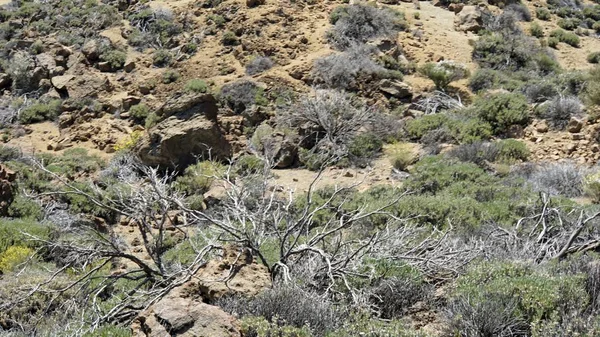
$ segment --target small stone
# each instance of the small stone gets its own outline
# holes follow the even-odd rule
[[[574,117],[572,117],[569,121],[567,126],[567,130],[571,133],[579,133],[583,127],[583,121],[580,120]]]

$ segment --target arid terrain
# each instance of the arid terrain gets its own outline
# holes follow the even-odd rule
[[[600,336],[600,168],[600,3],[586,0],[435,0],[431,1],[253,0],[0,0],[0,336],[108,336],[383,337]]]

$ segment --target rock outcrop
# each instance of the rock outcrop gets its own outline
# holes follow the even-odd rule
[[[132,327],[134,337],[160,337],[171,336],[190,337],[194,336],[219,337],[240,337],[241,334],[237,325],[235,318],[225,312],[218,307],[206,304],[192,298],[186,297],[179,291],[175,290],[138,316]]]
[[[479,7],[475,6],[464,6],[459,13],[456,14],[454,24],[456,29],[460,31],[469,32],[477,32],[483,28],[483,12]]]
[[[209,156],[218,159],[230,158],[231,154],[231,146],[224,136],[217,122],[216,117],[218,109],[215,98],[211,95],[184,95],[172,99],[159,109],[158,114],[166,118],[151,129],[148,132],[136,147],[136,151],[145,164],[167,168],[183,168],[197,161],[198,157],[205,158]]]
[[[0,165],[0,216],[5,216],[8,209],[14,198],[14,192],[13,183],[16,178],[16,173],[10,170],[1,164]]]

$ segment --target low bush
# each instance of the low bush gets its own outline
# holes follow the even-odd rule
[[[532,70],[536,71],[538,67],[537,63],[538,55],[545,52],[538,46],[537,39],[530,37],[518,32],[511,32],[510,36],[497,32],[493,32],[482,36],[474,43],[472,57],[474,61],[480,65],[480,67],[506,71]]]
[[[418,152],[413,144],[407,143],[397,143],[386,146],[385,151],[387,155],[390,159],[392,166],[396,169],[402,171],[406,170],[409,165],[413,164],[417,161],[419,157]]]
[[[148,106],[142,103],[132,106],[129,111],[129,112],[132,118],[138,123],[144,122],[150,113]]]
[[[454,142],[467,143],[489,139],[492,134],[492,126],[488,123],[478,118],[467,115],[453,114],[433,114],[431,115],[426,115],[420,118],[409,121],[405,127],[406,132],[410,139],[429,144],[438,140],[444,142]]]
[[[445,91],[450,83],[468,77],[470,74],[467,68],[463,65],[448,61],[441,61],[437,63],[428,63],[419,69],[419,72],[433,81],[439,91],[440,90]]]
[[[582,102],[576,97],[567,97],[557,96],[542,107],[542,115],[549,123],[552,127],[561,130],[566,127],[572,116],[580,116],[582,113]]]
[[[109,65],[112,70],[115,70],[122,69],[126,61],[127,54],[124,52],[119,50],[113,49],[112,49],[100,55],[100,59],[105,62],[108,62]]]
[[[509,6],[504,7],[504,12],[512,13],[514,15],[521,21],[526,21],[528,22],[532,20],[532,16],[530,12],[526,6],[521,3],[514,3],[512,4],[507,5]]]
[[[253,105],[266,105],[266,100],[264,97],[264,90],[254,82],[246,80],[242,80],[230,83],[223,86],[220,91],[220,99],[236,113],[240,114]]]
[[[539,20],[548,21],[549,21],[551,17],[551,13],[547,8],[541,7],[536,9],[536,16]]]
[[[221,39],[221,43],[226,46],[234,46],[239,44],[239,39],[234,32],[230,31],[225,31],[222,36]]]
[[[171,69],[168,69],[164,71],[162,75],[162,82],[165,84],[169,84],[178,81],[181,76],[179,72],[175,70]]]
[[[474,110],[481,119],[489,123],[492,127],[495,134],[502,134],[508,131],[509,127],[513,125],[517,125],[526,126],[529,122],[529,106],[524,95],[513,93],[502,93],[488,97],[478,99],[474,104]]]
[[[473,336],[512,335],[525,336],[530,335],[532,324],[537,324],[556,315],[565,315],[577,308],[584,308],[589,299],[584,288],[584,278],[580,275],[554,275],[535,270],[526,265],[507,262],[497,262],[493,263],[482,263],[472,266],[466,274],[458,279],[455,293],[452,297],[448,315],[451,330],[453,334]]]
[[[312,72],[313,77],[316,83],[320,83],[329,88],[346,89],[356,89],[359,79],[368,79],[371,77],[379,77],[387,70],[376,63],[371,59],[371,55],[374,51],[373,48],[366,46],[355,46],[340,54],[335,54],[320,58],[315,60]]]
[[[349,156],[351,161],[355,163],[359,166],[365,166],[369,160],[373,158],[380,153],[383,147],[383,142],[380,136],[370,132],[368,133],[363,133],[357,136],[352,140],[348,146],[348,150]]]
[[[51,100],[46,102],[42,101],[39,101],[22,109],[18,116],[19,122],[26,124],[30,124],[40,122],[47,120],[52,120],[59,116],[60,111],[61,101],[59,100]]]
[[[585,177],[583,181],[583,190],[586,196],[590,198],[593,202],[598,203],[600,202],[600,173],[596,173],[590,174]]]
[[[579,19],[569,18],[567,19],[560,19],[557,21],[557,25],[561,28],[567,30],[572,31],[578,28],[580,21]]]
[[[527,178],[527,180],[534,190],[556,196],[560,195],[570,198],[575,198],[583,195],[584,183],[584,179],[586,175],[586,170],[574,163],[570,162],[561,162],[559,163],[546,163],[537,167]]]
[[[555,82],[551,80],[546,78],[538,81],[531,81],[524,85],[521,90],[522,90],[529,101],[533,103],[541,103],[551,99],[559,95],[559,86]]]
[[[552,48],[557,49],[558,45],[560,41],[558,38],[554,37],[549,37],[547,40],[547,45]]]
[[[43,210],[40,204],[36,202],[32,199],[21,194],[18,194],[9,206],[7,212],[10,217],[24,219],[28,219],[41,220],[43,216]]]
[[[235,297],[220,299],[217,304],[226,311],[244,317],[250,316],[263,317],[269,322],[280,325],[288,325],[297,328],[308,328],[315,337],[324,336],[328,333],[334,331],[343,324],[346,314],[343,310],[337,308],[330,302],[317,294],[301,289],[293,285],[281,285],[268,290],[251,299]]]
[[[44,240],[50,238],[51,228],[49,225],[40,223],[34,219],[21,218],[13,220],[0,219],[0,253],[4,253],[8,248],[16,246],[21,247],[27,247],[33,249],[39,248],[42,242],[30,240],[28,235],[34,236]]]
[[[240,320],[240,330],[244,336],[251,337],[275,336],[280,337],[311,337],[313,336],[309,329],[302,327],[298,328],[293,326],[287,325],[287,323],[276,318],[271,322],[262,317],[248,316]]]
[[[186,84],[184,88],[185,90],[189,92],[200,93],[206,93],[208,89],[208,87],[205,81],[198,79],[190,79]]]
[[[330,20],[335,22],[334,26],[328,31],[327,36],[329,43],[339,50],[344,50],[356,44],[362,44],[372,39],[383,37],[391,37],[400,30],[403,30],[406,26],[403,15],[386,8],[380,8],[366,4],[358,3],[351,5],[347,5],[338,10],[336,9],[331,15]]]
[[[597,64],[600,63],[600,52],[593,52],[589,54],[588,53],[587,60],[588,62],[593,64]]]
[[[172,54],[167,50],[163,49],[158,49],[160,50],[155,51],[152,56],[153,64],[154,65],[158,67],[165,67],[169,66],[172,62],[173,58]]]
[[[498,158],[499,150],[496,144],[494,143],[477,141],[472,143],[464,144],[454,148],[448,152],[448,155],[457,159],[463,162],[470,162],[475,164],[479,166],[483,166],[487,163],[492,163]]]
[[[579,47],[580,40],[578,36],[574,33],[570,32],[567,32],[561,29],[556,29],[558,30],[554,30],[550,33],[550,37],[548,43],[548,45],[552,47],[551,42],[550,44],[550,38],[558,39],[558,41],[562,42],[574,47]]]
[[[498,141],[496,145],[498,149],[498,160],[504,163],[510,164],[514,164],[516,162],[524,162],[528,160],[530,152],[526,145],[522,142],[512,139],[505,139],[505,140]]]
[[[209,190],[216,177],[223,173],[224,169],[222,165],[209,161],[203,161],[186,168],[182,175],[177,178],[175,185],[177,189],[183,192],[187,195],[204,194]]]
[[[257,57],[253,59],[246,65],[246,74],[249,75],[255,75],[263,72],[268,70],[273,67],[274,64],[272,60],[268,57]]]
[[[529,26],[529,31],[531,36],[533,36],[537,38],[541,38],[544,37],[544,31],[542,27],[542,26],[535,22]]]

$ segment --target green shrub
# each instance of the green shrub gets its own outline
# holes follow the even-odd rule
[[[595,22],[592,26],[592,28],[596,33],[600,33],[600,22]]]
[[[208,87],[205,81],[198,79],[192,79],[187,82],[185,86],[185,90],[189,92],[202,93],[206,93],[208,89]]]
[[[549,47],[556,49],[560,41],[558,38],[554,37],[550,37],[547,39],[547,43]]]
[[[571,31],[576,29],[579,26],[580,22],[578,19],[568,18],[570,19],[562,19],[558,20],[557,24],[560,28]]]
[[[225,31],[222,36],[221,41],[222,44],[226,46],[231,46],[238,45],[239,43],[239,39],[234,32],[230,31]]]
[[[187,167],[182,175],[178,177],[175,184],[177,189],[189,195],[198,194],[203,194],[209,190],[216,176],[218,176],[223,173],[224,167],[219,163],[208,161],[203,161]]]
[[[167,84],[175,82],[179,79],[181,75],[180,74],[178,71],[172,69],[168,69],[163,73],[162,78],[162,82],[165,84]]]
[[[238,158],[235,162],[234,166],[236,174],[243,176],[246,176],[263,172],[265,168],[265,162],[260,158],[256,156],[252,155],[243,155]]]
[[[164,67],[169,66],[172,62],[173,55],[167,50],[161,49],[160,49],[156,51],[152,54],[153,64],[154,65],[158,67]]]
[[[329,16],[329,22],[333,25],[335,25],[338,20],[343,16],[347,16],[348,14],[348,6],[346,5],[342,5],[335,7]]]
[[[497,146],[499,151],[498,155],[498,159],[502,162],[511,164],[520,161],[524,162],[528,160],[530,153],[526,145],[522,142],[512,139],[498,141]]]
[[[503,93],[479,99],[474,103],[474,108],[478,116],[483,120],[489,123],[492,127],[495,134],[502,134],[508,131],[509,127],[513,125],[517,125],[526,126],[530,119],[528,111],[529,107],[525,96],[515,93]]]
[[[19,193],[14,199],[10,205],[7,211],[9,216],[15,218],[32,219],[41,220],[43,216],[43,211],[41,205],[30,198],[25,196]]]
[[[530,25],[529,29],[531,36],[538,38],[540,38],[544,36],[544,32],[542,26],[535,22],[531,24]]]
[[[357,161],[359,165],[363,164],[362,162],[370,159],[375,157],[379,153],[380,153],[383,147],[383,142],[379,136],[373,133],[362,133],[353,139],[351,143],[349,144],[348,149],[349,154],[352,160]]]
[[[404,322],[400,320],[383,321],[370,318],[371,317],[358,317],[352,320],[348,325],[343,328],[326,335],[326,337],[354,337],[358,336],[363,337],[425,337],[430,336],[425,332],[410,327]]]
[[[551,15],[550,11],[546,8],[542,7],[536,9],[536,17],[541,20],[547,21],[550,20]]]
[[[600,63],[600,52],[593,52],[589,54],[588,53],[587,60],[588,62],[593,64],[597,64]]]
[[[574,310],[585,308],[589,298],[584,288],[584,277],[580,275],[560,275],[550,274],[535,270],[526,265],[506,262],[498,262],[494,263],[482,263],[475,265],[463,276],[457,280],[456,290],[453,296],[454,300],[459,299],[468,299],[464,309],[484,303],[490,298],[503,298],[507,301],[496,301],[500,312],[505,311],[509,313],[511,317],[520,321],[527,327],[532,323],[548,319],[556,315],[562,315],[570,313]],[[468,320],[472,318],[464,316],[461,309],[451,313],[461,326],[460,320]],[[491,320],[495,317],[487,317]]]
[[[437,63],[428,63],[419,69],[419,72],[433,81],[437,89],[445,91],[450,83],[468,77],[469,73],[468,69],[462,65],[447,61],[442,61]]]
[[[20,113],[18,117],[19,121],[24,124],[30,124],[40,122],[47,120],[52,120],[59,116],[60,111],[61,101],[59,100],[51,100],[47,102],[39,101],[23,109]]]
[[[133,106],[130,108],[129,112],[132,118],[138,123],[140,123],[145,120],[148,116],[150,112],[148,106],[144,105],[146,104],[141,103]]]
[[[430,114],[417,119],[412,120],[407,123],[405,127],[407,134],[410,139],[424,141],[424,137],[434,132],[441,130],[445,132],[455,141],[469,143],[475,141],[489,139],[492,134],[492,126],[488,123],[478,118],[474,118],[467,115],[466,116],[442,114]]]
[[[160,120],[160,118],[156,113],[152,112],[150,113],[149,113],[145,120],[144,125],[145,128],[148,129],[156,125]]]
[[[415,148],[413,144],[407,143],[397,143],[395,144],[391,144],[385,148],[385,152],[390,159],[392,166],[397,169],[403,171],[410,165],[415,163],[418,159],[418,153]]]
[[[38,238],[45,240],[49,238],[51,230],[50,226],[40,223],[34,219],[26,219],[22,218],[13,220],[0,219],[0,253],[5,252],[9,247],[14,246],[28,247],[33,249],[40,246],[40,242],[31,240],[25,233]]]
[[[567,32],[561,29],[556,29],[558,30],[554,30],[550,33],[550,37],[548,43],[548,45],[552,47],[550,43],[550,39],[551,38],[555,38],[562,42],[574,47],[579,47],[579,42],[580,42],[579,38],[576,34],[571,32]]]
[[[109,63],[111,69],[114,70],[122,69],[126,61],[127,54],[125,52],[118,50],[113,50],[115,49],[108,51],[107,52],[100,55],[101,60]]]

